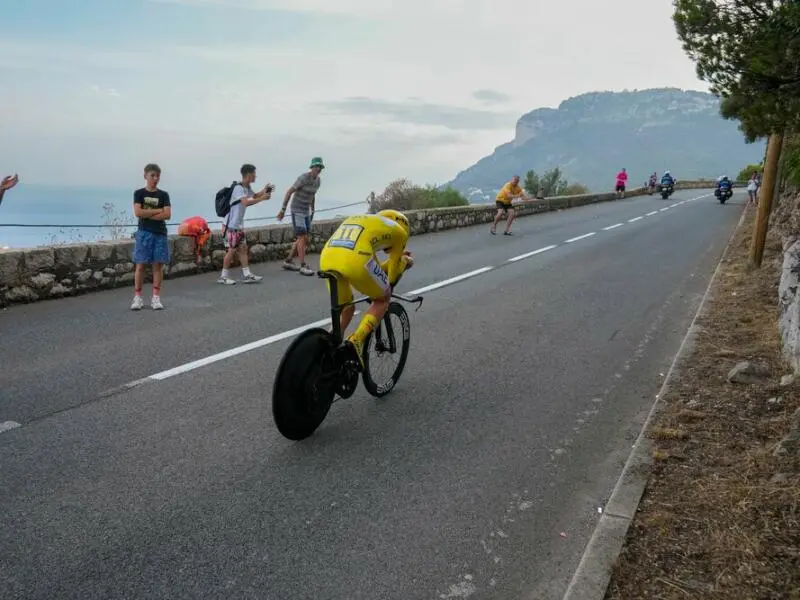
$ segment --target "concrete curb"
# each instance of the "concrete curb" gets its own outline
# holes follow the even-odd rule
[[[717,279],[724,260],[728,256],[733,239],[741,228],[748,211],[745,205],[738,223],[731,234],[689,328],[678,350],[634,445],[602,515],[589,541],[562,600],[604,600],[611,578],[611,571],[623,547],[628,530],[635,516],[642,496],[650,477],[650,469],[652,465],[652,442],[646,433],[653,419],[663,407],[663,399],[683,361],[687,358],[696,340],[699,329],[695,322],[708,312],[710,293]]]

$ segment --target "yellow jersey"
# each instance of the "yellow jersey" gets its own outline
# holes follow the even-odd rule
[[[403,227],[395,221],[376,214],[354,215],[346,218],[328,240],[323,248],[321,253],[337,254],[335,261],[345,260],[349,262],[357,261],[365,263],[376,256],[377,251],[385,251],[388,255],[387,259],[379,263],[382,270],[386,272],[390,283],[394,285],[407,266],[407,261],[403,255],[409,236]]]
[[[511,204],[512,197],[517,197],[523,195],[523,191],[520,185],[511,183],[513,182],[509,182],[503,186],[503,187],[496,196],[496,200],[504,204]]]

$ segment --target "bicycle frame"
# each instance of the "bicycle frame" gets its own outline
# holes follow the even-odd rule
[[[356,305],[363,302],[370,303],[373,301],[368,297],[362,297],[343,304],[338,304],[338,289],[339,281],[336,275],[329,271],[318,271],[317,275],[321,278],[327,279],[330,286],[330,299],[332,326],[332,334],[337,346],[341,344],[343,340],[343,333],[341,327],[341,313],[344,308],[351,305]],[[410,303],[417,303],[417,311],[421,306],[423,301],[423,297],[396,293],[392,292],[391,297],[400,300]]]

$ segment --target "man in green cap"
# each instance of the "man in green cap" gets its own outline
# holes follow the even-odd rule
[[[284,198],[282,207],[277,217],[279,221],[283,220],[287,206],[291,198],[291,219],[296,239],[292,246],[289,255],[283,264],[283,269],[298,271],[303,275],[310,276],[314,274],[313,270],[309,268],[305,261],[305,256],[308,245],[308,237],[315,208],[315,198],[321,184],[320,173],[325,168],[321,157],[313,157],[308,171],[300,175],[295,182],[287,191]],[[299,256],[300,262],[299,268],[293,261],[295,255]]]

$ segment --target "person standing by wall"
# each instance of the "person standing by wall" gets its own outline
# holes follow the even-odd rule
[[[2,203],[3,197],[6,191],[14,187],[18,182],[18,175],[16,174],[12,176],[11,175],[4,177],[0,183],[0,204]]]
[[[497,212],[494,218],[490,231],[491,235],[496,235],[496,228],[499,221],[505,214],[507,219],[504,235],[513,235],[511,231],[511,227],[516,215],[515,211],[512,205],[512,201],[519,198],[530,199],[519,184],[520,178],[518,175],[514,175],[512,179],[502,187],[496,197],[496,202]]]
[[[315,209],[315,198],[321,184],[320,173],[325,167],[321,157],[314,157],[311,161],[308,171],[300,175],[295,182],[286,192],[282,207],[277,217],[279,221],[283,220],[288,203],[291,198],[291,219],[296,239],[287,258],[282,265],[284,269],[298,271],[303,275],[310,276],[314,273],[305,262],[305,258],[308,247],[311,222]],[[292,260],[296,254],[300,260],[299,268]]]
[[[249,256],[244,227],[245,213],[248,207],[270,199],[274,186],[268,182],[260,192],[254,193],[251,186],[256,181],[256,167],[251,164],[245,164],[240,168],[241,181],[234,186],[230,198],[230,211],[223,226],[223,236],[226,253],[223,259],[223,267],[217,283],[227,285],[233,285],[237,282],[230,277],[230,269],[234,256],[238,252],[239,261],[241,265],[244,283],[256,283],[261,281],[264,277],[251,273],[249,266]]]
[[[748,181],[747,188],[749,198],[748,203],[752,204],[757,206],[757,194],[759,187],[758,173],[754,171],[751,176],[750,180]]]
[[[152,265],[153,283],[151,306],[154,310],[164,309],[160,296],[160,290],[163,280],[163,265],[169,263],[170,259],[166,221],[171,218],[171,204],[169,194],[165,191],[158,188],[162,169],[156,164],[150,162],[144,169],[145,187],[138,189],[134,192],[134,214],[139,219],[135,240],[133,261],[135,265],[134,281],[135,293],[131,310],[141,310],[144,305],[141,295],[146,264]]]

